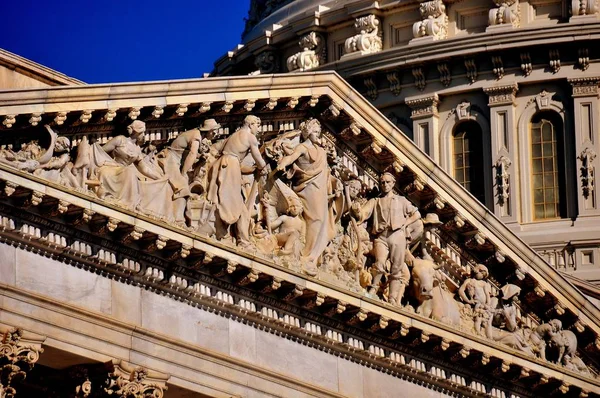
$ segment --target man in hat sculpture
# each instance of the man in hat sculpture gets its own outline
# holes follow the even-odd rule
[[[181,223],[185,223],[184,213],[186,205],[185,198],[190,196],[190,183],[188,174],[197,160],[202,139],[202,131],[207,135],[212,135],[222,126],[213,119],[207,119],[201,127],[186,131],[178,135],[172,142],[169,147],[164,149],[159,155],[159,163],[163,169],[173,190],[173,196],[176,218],[176,222]],[[188,151],[187,155],[183,161],[183,155],[186,150]]]
[[[381,280],[386,271],[386,261],[390,260],[389,281],[389,300],[391,304],[399,306],[410,279],[410,273],[405,260],[407,249],[407,226],[420,219],[421,216],[417,208],[404,197],[393,192],[396,180],[392,173],[384,172],[380,178],[381,197],[369,200],[364,206],[353,207],[353,212],[359,215],[359,223],[372,217],[372,233],[376,236],[373,250],[375,258],[375,262],[373,266],[375,273],[369,292],[371,294],[376,294]]]

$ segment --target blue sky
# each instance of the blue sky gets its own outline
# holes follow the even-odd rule
[[[250,0],[177,0],[163,1],[149,0],[136,2],[125,0],[86,1],[78,0],[4,0],[2,4],[3,22],[0,26],[0,47],[71,76],[89,83],[99,83],[201,77],[203,73],[212,71],[214,61],[240,42],[246,16],[249,8]]]

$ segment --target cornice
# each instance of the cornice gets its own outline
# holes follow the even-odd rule
[[[362,143],[368,143],[364,153],[385,153],[400,169],[409,171],[414,181],[406,188],[437,195],[431,203],[456,214],[455,218],[473,227],[469,242],[486,246],[493,253],[501,253],[504,268],[527,276],[534,289],[560,308],[562,313],[577,318],[582,329],[597,336],[600,326],[598,310],[576,289],[569,285],[533,251],[506,228],[489,210],[485,209],[375,109],[336,74],[316,73],[149,83],[31,90],[0,93],[0,114],[8,110],[27,115],[35,109],[43,109],[48,120],[55,120],[61,113],[70,112],[83,116],[88,111],[107,113],[112,105],[123,109],[122,116],[131,117],[132,110],[149,112],[167,106],[182,108],[182,104],[202,108],[213,99],[218,112],[224,112],[222,104],[240,109],[240,114],[249,112],[246,105],[275,100],[280,105],[301,101],[304,107],[323,102],[329,117],[339,117],[360,127],[358,131]],[[105,234],[122,233],[131,229],[134,235],[146,234],[160,251],[170,240],[180,258],[209,253],[223,275],[243,272],[251,282],[258,273],[290,290],[283,296],[293,300],[297,292],[309,294],[335,304],[335,310],[361,322],[365,319],[376,319],[383,324],[393,322],[395,330],[402,335],[402,325],[419,333],[421,340],[441,339],[445,345],[468,346],[468,353],[483,352],[503,362],[534,371],[554,371],[551,364],[540,364],[530,357],[476,336],[464,336],[454,328],[385,304],[381,302],[276,265],[266,257],[244,252],[194,233],[123,209],[82,192],[76,192],[6,166],[0,166],[0,179],[5,181],[4,188],[6,195],[14,194],[30,201],[33,206],[44,201],[57,204],[57,215],[65,207],[89,218],[96,214]],[[146,283],[188,294],[196,292],[183,289],[180,280],[166,281],[151,268]],[[32,235],[30,229],[17,231],[6,228],[4,233],[26,245],[40,241],[41,236]],[[89,266],[109,268],[105,259],[85,258]],[[64,247],[54,247],[55,254],[77,256]],[[561,367],[551,376],[563,381],[565,377]],[[53,245],[42,242],[46,251]],[[203,260],[193,266],[203,266]],[[92,109],[91,102],[99,106]]]

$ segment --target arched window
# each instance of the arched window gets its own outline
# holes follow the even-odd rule
[[[532,152],[531,163],[533,209],[533,220],[545,220],[566,217],[564,158],[564,141],[562,120],[559,115],[551,111],[541,111],[532,117],[530,126],[531,136],[531,148]]]
[[[467,121],[457,125],[454,130],[453,137],[453,168],[454,178],[470,192],[481,202],[485,204],[485,192],[484,175],[483,154],[482,131],[478,123],[474,121]]]

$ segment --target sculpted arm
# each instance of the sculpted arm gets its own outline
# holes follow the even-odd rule
[[[184,175],[189,171],[190,171],[197,158],[198,153],[200,145],[200,141],[196,139],[194,139],[191,144],[189,150],[189,152],[184,162],[182,169],[182,174],[185,174]]]
[[[259,149],[258,141],[256,137],[252,135],[250,135],[250,148],[251,154],[259,169],[264,169],[266,165],[266,163],[262,157],[262,156]]]
[[[354,202],[351,209],[352,215],[356,217],[358,222],[361,223],[369,219],[372,215],[376,205],[377,201],[376,199],[371,199],[361,206],[359,202]]]
[[[102,149],[107,153],[109,153],[115,150],[118,145],[120,144],[122,137],[123,136],[118,136],[109,140],[106,144],[102,146]]]
[[[282,158],[279,162],[278,167],[277,165],[277,170],[283,170],[288,166],[292,164],[299,158],[306,153],[306,149],[304,145],[300,145],[295,148],[294,152],[289,155]]]

